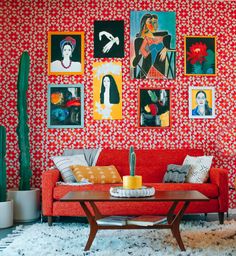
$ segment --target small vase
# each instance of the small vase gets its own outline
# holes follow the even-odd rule
[[[134,175],[136,176],[123,176],[123,187],[126,189],[137,189],[142,188],[142,176],[138,176]]]

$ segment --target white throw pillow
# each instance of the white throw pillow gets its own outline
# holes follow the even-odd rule
[[[70,170],[70,166],[75,165],[89,166],[86,160],[85,159],[84,155],[74,155],[72,156],[57,156],[51,157],[51,158],[59,171],[60,171],[62,178],[64,182],[76,182],[76,180],[73,175],[72,171]]]
[[[186,182],[193,183],[202,183],[206,182],[209,176],[209,172],[211,165],[213,157],[214,156],[206,156],[194,157],[187,155],[183,163],[183,165],[191,165],[191,167],[186,179]]]

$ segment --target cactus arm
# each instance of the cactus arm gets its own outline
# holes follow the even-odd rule
[[[32,172],[30,168],[30,149],[28,133],[29,135],[29,129],[27,123],[28,118],[27,115],[27,99],[26,94],[28,87],[28,81],[30,61],[28,52],[23,52],[21,57],[17,83],[18,95],[17,109],[19,114],[18,124],[17,129],[19,149],[20,149],[20,181],[19,190],[30,190],[30,179],[32,175]]]
[[[5,160],[6,150],[6,130],[4,126],[0,126],[0,202],[2,202],[6,201],[7,197],[6,186],[6,164]]]
[[[130,146],[129,153],[129,162],[130,174],[132,177],[131,172],[132,167],[131,164],[131,156],[134,151],[134,147],[132,146]]]
[[[136,160],[136,156],[134,152],[133,151],[131,155],[130,170],[130,176],[135,176],[135,172]]]
[[[135,172],[136,160],[136,155],[134,151],[134,147],[132,146],[130,146],[129,155],[129,162],[130,172],[130,176],[135,176]]]

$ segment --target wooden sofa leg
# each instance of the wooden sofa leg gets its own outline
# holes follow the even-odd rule
[[[52,226],[52,216],[48,216],[48,226]]]
[[[219,219],[220,224],[224,224],[224,212],[220,212],[218,213]]]

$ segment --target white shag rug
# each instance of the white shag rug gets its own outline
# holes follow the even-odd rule
[[[19,226],[13,234],[6,238],[0,240],[0,256],[7,256],[81,256],[147,256],[188,256],[192,255],[201,256],[201,255],[208,256],[236,256],[236,220],[226,221],[223,225],[219,225],[219,222],[194,221],[182,222],[180,227],[182,238],[187,252],[181,252],[170,230],[99,230],[91,247],[90,251],[84,252],[83,250],[88,238],[89,228],[87,224],[75,223],[54,223],[51,228],[45,223],[39,223],[28,226]]]

